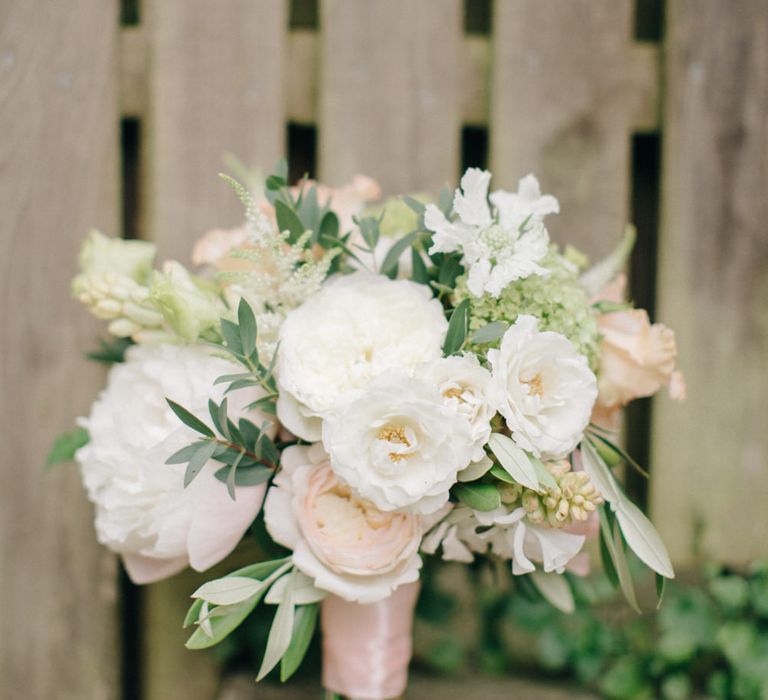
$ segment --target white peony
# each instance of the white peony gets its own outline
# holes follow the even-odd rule
[[[225,485],[213,476],[220,464],[210,461],[186,489],[183,484],[186,465],[165,465],[168,456],[201,436],[182,424],[166,403],[167,396],[207,420],[207,399],[221,400],[224,385],[212,386],[217,377],[237,370],[236,366],[195,346],[133,346],[126,352],[126,361],[111,368],[107,386],[93,405],[90,416],[80,422],[89,432],[90,442],[75,454],[89,497],[96,506],[95,525],[99,541],[122,555],[128,573],[136,583],[148,583],[172,575],[189,565],[203,571],[230,554],[258,513],[264,494],[265,486],[238,487],[234,502],[229,496]],[[230,416],[238,416],[246,404],[258,398],[258,390],[242,390],[229,395]]]
[[[336,474],[383,511],[402,510],[423,514],[435,512],[448,501],[450,487],[457,481],[457,473],[472,461],[474,449],[467,420],[447,406],[437,389],[427,382],[410,376],[402,370],[393,369],[381,374],[362,389],[348,393],[323,422],[322,439]]]
[[[568,339],[556,332],[539,332],[537,318],[522,314],[503,336],[499,350],[489,350],[487,356],[492,368],[492,381],[489,388],[489,401],[505,419],[514,440],[521,448],[545,459],[558,459],[568,454],[577,446],[588,423],[597,395],[596,377],[589,367],[586,358],[579,354]]]
[[[434,233],[432,246],[429,253],[459,251],[463,254],[462,263],[469,271],[467,282],[469,292],[478,297],[486,293],[496,297],[512,282],[533,275],[545,275],[549,272],[538,264],[548,252],[549,240],[543,221],[545,215],[559,211],[558,201],[550,195],[541,196],[538,182],[534,176],[528,175],[520,181],[517,194],[498,190],[490,195],[493,211],[488,202],[488,189],[492,173],[470,167],[462,177],[461,188],[455,191],[453,209],[458,218],[450,222],[436,205],[428,204],[425,211],[425,226]]]
[[[510,512],[502,507],[490,512],[475,511],[465,506],[458,506],[424,537],[422,548],[424,552],[434,554],[442,545],[443,559],[468,563],[473,561],[475,554],[491,553],[504,559],[511,560],[513,574],[518,575],[530,573],[536,570],[535,562],[540,563],[545,572],[563,573],[567,565],[581,550],[585,541],[585,536],[531,523],[525,518],[526,510],[522,507]]]
[[[326,416],[343,393],[360,387],[386,369],[400,367],[409,370],[439,357],[447,326],[442,306],[432,297],[428,287],[404,280],[393,281],[383,276],[360,272],[332,280],[297,309],[288,313],[280,332],[280,343],[276,370],[280,394],[277,405],[279,420],[292,432],[305,440],[320,440],[322,417]]]
[[[353,493],[348,486],[337,479],[320,444],[311,447],[297,446],[287,448],[282,454],[281,467],[265,503],[265,521],[268,531],[275,541],[291,549],[293,564],[313,581],[315,586],[350,601],[373,603],[388,597],[398,586],[418,580],[421,563],[418,550],[422,534],[422,524],[419,516],[403,513],[385,513]]]
[[[491,432],[491,420],[496,412],[488,403],[487,392],[491,379],[491,373],[480,365],[476,355],[469,353],[460,356],[452,356],[439,359],[424,367],[421,373],[425,379],[436,386],[448,407],[466,420],[469,426],[473,451],[472,460],[476,462],[482,459],[485,455],[484,447],[488,442]]]

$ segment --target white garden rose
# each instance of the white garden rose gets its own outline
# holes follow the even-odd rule
[[[401,510],[422,514],[435,512],[447,502],[450,488],[457,480],[457,473],[468,465],[473,458],[474,448],[467,419],[446,405],[437,388],[423,380],[412,377],[402,370],[392,369],[371,380],[364,388],[349,392],[323,422],[322,439],[336,474],[360,494],[384,511]]]
[[[558,459],[568,454],[577,446],[588,423],[597,394],[597,383],[585,357],[579,354],[567,338],[555,332],[539,332],[537,319],[531,316],[521,315],[505,334],[498,349],[489,350],[487,355],[492,368],[492,380],[489,390],[489,401],[505,419],[514,440],[521,448],[545,459]]]
[[[363,386],[372,378],[393,366],[409,370],[439,357],[447,326],[441,304],[433,298],[428,287],[404,280],[394,281],[380,275],[358,272],[329,282],[299,308],[288,313],[280,332],[280,343],[276,370],[280,394],[277,405],[279,421],[296,435],[306,440],[320,440],[322,419],[330,412],[339,397],[346,392]]]
[[[89,417],[80,421],[90,434],[90,442],[75,454],[89,497],[96,506],[95,525],[99,541],[122,555],[127,571],[135,583],[149,583],[169,576],[189,566],[202,572],[221,560],[233,550],[261,508],[265,486],[237,487],[235,501],[228,496],[226,485],[213,476],[220,464],[210,461],[186,489],[184,483],[185,464],[169,465],[164,463],[171,454],[201,436],[181,423],[166,402],[166,396],[187,408],[202,419],[207,419],[209,397],[219,402],[225,385],[214,386],[215,378],[238,370],[235,365],[192,346],[161,345],[157,346],[134,346],[127,351],[125,362],[115,365],[109,373],[108,384],[94,404]],[[248,389],[229,394],[229,415],[242,415],[243,407],[260,396],[260,390]],[[264,416],[256,416],[253,421],[260,425]]]
[[[490,372],[480,365],[476,355],[468,353],[463,355],[441,358],[423,368],[423,377],[437,387],[445,403],[448,407],[466,420],[469,426],[473,450],[472,461],[482,460],[485,455],[484,447],[487,443],[491,433],[491,420],[496,412],[488,403],[487,392],[491,377]]]
[[[382,512],[371,503],[357,496],[334,474],[322,445],[318,443],[311,447],[293,446],[283,452],[280,470],[265,502],[265,523],[270,534],[275,541],[291,549],[294,566],[313,580],[315,586],[350,601],[373,603],[388,597],[398,586],[418,580],[421,563],[418,550],[422,534],[421,517],[412,514]]]

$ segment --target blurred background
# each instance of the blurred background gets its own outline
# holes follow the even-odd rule
[[[598,257],[612,248],[627,221],[636,223],[639,235],[630,270],[632,299],[676,331],[690,398],[684,403],[638,401],[627,416],[626,444],[639,463],[650,465],[650,481],[627,474],[628,487],[658,525],[680,573],[660,613],[635,614],[612,594],[599,573],[576,584],[581,607],[567,618],[493,572],[479,569],[429,569],[419,610],[413,697],[768,698],[768,567],[768,429],[768,2],[762,0],[154,0],[0,0],[0,307],[2,311],[2,466],[0,470],[0,698],[186,700],[311,697],[319,692],[313,672],[283,690],[252,686],[263,628],[253,623],[215,655],[187,652],[180,624],[198,577],[184,576],[140,590],[128,584],[115,559],[95,542],[91,512],[73,467],[43,471],[48,443],[87,409],[104,380],[103,371],[80,358],[94,346],[99,329],[68,295],[80,241],[91,225],[113,235],[155,240],[163,257],[188,261],[192,242],[209,228],[239,225],[241,205],[216,174],[226,167],[226,153],[267,171],[285,154],[293,179],[308,174],[334,186],[362,172],[379,180],[385,195],[454,186],[467,165],[492,168],[496,186],[511,188],[530,171],[561,201],[562,214],[551,221],[552,235]]]

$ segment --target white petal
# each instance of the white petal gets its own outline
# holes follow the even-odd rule
[[[488,189],[491,177],[491,172],[470,167],[461,178],[461,191],[457,190],[454,197],[453,207],[463,223],[481,227],[489,226],[492,220],[487,199]]]

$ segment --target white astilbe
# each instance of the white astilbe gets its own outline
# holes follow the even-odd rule
[[[329,251],[320,257],[316,257],[313,248],[307,246],[312,232],[307,231],[293,243],[289,242],[290,232],[280,231],[253,203],[250,195],[244,190],[237,190],[246,205],[246,228],[248,239],[246,246],[230,252],[230,256],[245,263],[242,270],[221,272],[218,277],[227,284],[224,294],[231,308],[236,309],[240,298],[244,298],[254,310],[259,330],[259,351],[263,359],[269,361],[274,353],[279,329],[287,312],[297,307],[318,290],[327,276],[332,261],[338,253],[338,249]]]
[[[544,215],[559,212],[559,203],[550,195],[541,195],[538,182],[532,174],[520,180],[517,193],[495,191],[490,196],[491,207],[488,201],[488,189],[492,173],[471,167],[462,177],[460,189],[455,192],[453,206],[456,217],[450,221],[435,204],[428,204],[425,211],[425,227],[434,232],[430,254],[441,252],[448,253],[457,251],[462,253],[462,263],[468,270],[467,287],[474,296],[479,297],[486,293],[496,298],[513,281],[535,275],[547,275],[548,271],[538,264],[548,252],[549,238],[543,223]]]

